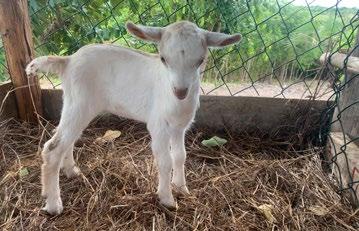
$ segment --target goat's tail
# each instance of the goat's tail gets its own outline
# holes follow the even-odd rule
[[[25,70],[27,75],[30,76],[34,76],[39,72],[43,72],[56,74],[62,77],[62,75],[69,61],[69,57],[65,56],[43,56],[36,58],[30,62],[27,66]]]

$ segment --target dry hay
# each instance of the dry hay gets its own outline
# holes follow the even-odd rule
[[[80,177],[69,179],[62,175],[61,184],[64,212],[60,216],[52,217],[39,210],[44,203],[40,196],[40,169],[41,159],[38,153],[39,145],[48,139],[52,127],[48,124],[45,129],[13,121],[1,122],[0,141],[1,152],[0,171],[0,230],[36,230],[41,229],[58,230],[163,230],[167,229],[190,230],[355,230],[358,224],[359,218],[346,200],[341,200],[339,196],[321,168],[317,151],[311,150],[299,152],[277,150],[274,142],[226,134],[229,143],[222,148],[206,148],[200,145],[200,141],[207,136],[201,131],[190,132],[187,136],[188,159],[187,164],[187,177],[191,196],[187,197],[177,195],[178,210],[171,211],[159,205],[155,194],[156,182],[156,174],[149,145],[149,136],[143,125],[125,121],[104,125],[97,122],[87,129],[75,149],[75,158],[82,172]],[[112,144],[96,144],[93,140],[103,135],[108,128],[121,130],[123,134]],[[20,178],[19,171],[26,167],[29,172]],[[261,208],[268,208],[266,217]]]

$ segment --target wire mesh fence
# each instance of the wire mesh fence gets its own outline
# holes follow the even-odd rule
[[[5,56],[5,50],[3,46],[1,36],[0,39],[0,83],[4,82],[9,80],[9,76],[8,72],[7,67]]]
[[[340,4],[334,4],[330,7],[315,6],[315,0],[303,5],[297,4],[295,0],[262,0],[250,1],[246,0],[206,1],[181,0],[175,1],[153,0],[148,1],[128,0],[82,0],[76,1],[66,0],[56,1],[38,0],[29,0],[29,6],[37,55],[53,54],[62,55],[68,55],[73,53],[83,45],[91,43],[111,43],[123,45],[149,52],[156,52],[156,45],[144,43],[128,35],[124,26],[125,22],[129,20],[146,25],[157,26],[164,26],[179,20],[189,20],[206,29],[228,33],[242,32],[243,41],[238,45],[222,50],[211,50],[209,59],[202,83],[202,94],[227,95],[243,95],[294,98],[329,98],[332,87],[329,79],[323,79],[318,73],[319,65],[318,58],[325,51],[340,47],[346,47],[340,37],[351,38],[347,36],[355,29],[349,22],[356,13],[356,9],[340,8]],[[56,88],[60,86],[60,80],[54,76],[44,76],[41,81],[43,87]]]

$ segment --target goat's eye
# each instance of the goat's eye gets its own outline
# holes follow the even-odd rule
[[[162,57],[160,58],[163,64],[166,65],[166,61],[164,57],[160,56]]]

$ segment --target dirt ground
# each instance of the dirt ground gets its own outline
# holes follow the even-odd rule
[[[329,83],[325,82],[309,81],[310,82],[287,83],[281,85],[273,83],[258,83],[252,84],[248,83],[236,84],[231,83],[224,85],[220,86],[216,86],[210,83],[201,83],[202,90],[202,94],[209,95],[228,96],[232,95],[239,96],[250,96],[273,97],[281,98],[298,99],[308,99],[314,96],[318,99],[323,100],[327,100],[333,93]]]
[[[44,123],[45,127],[23,124],[12,120],[0,122],[0,230],[262,230],[357,230],[359,222],[358,210],[354,211],[347,200],[341,198],[336,192],[337,188],[322,169],[318,149],[294,151],[292,145],[261,138],[253,138],[236,134],[215,134],[204,130],[193,130],[187,133],[186,144],[188,152],[188,159],[186,164],[188,185],[192,195],[186,196],[176,194],[178,210],[170,210],[160,205],[156,195],[156,171],[150,149],[150,139],[144,125],[124,120],[108,122],[95,122],[87,129],[75,146],[74,156],[82,172],[79,177],[67,179],[62,173],[60,183],[64,208],[63,214],[53,217],[39,210],[45,204],[40,195],[40,174],[41,158],[39,152],[41,145],[49,138],[53,125]],[[201,145],[201,140],[216,135],[227,139],[228,143],[221,147],[208,148]],[[94,141],[109,129],[122,131],[121,136],[111,142],[100,144]]]

